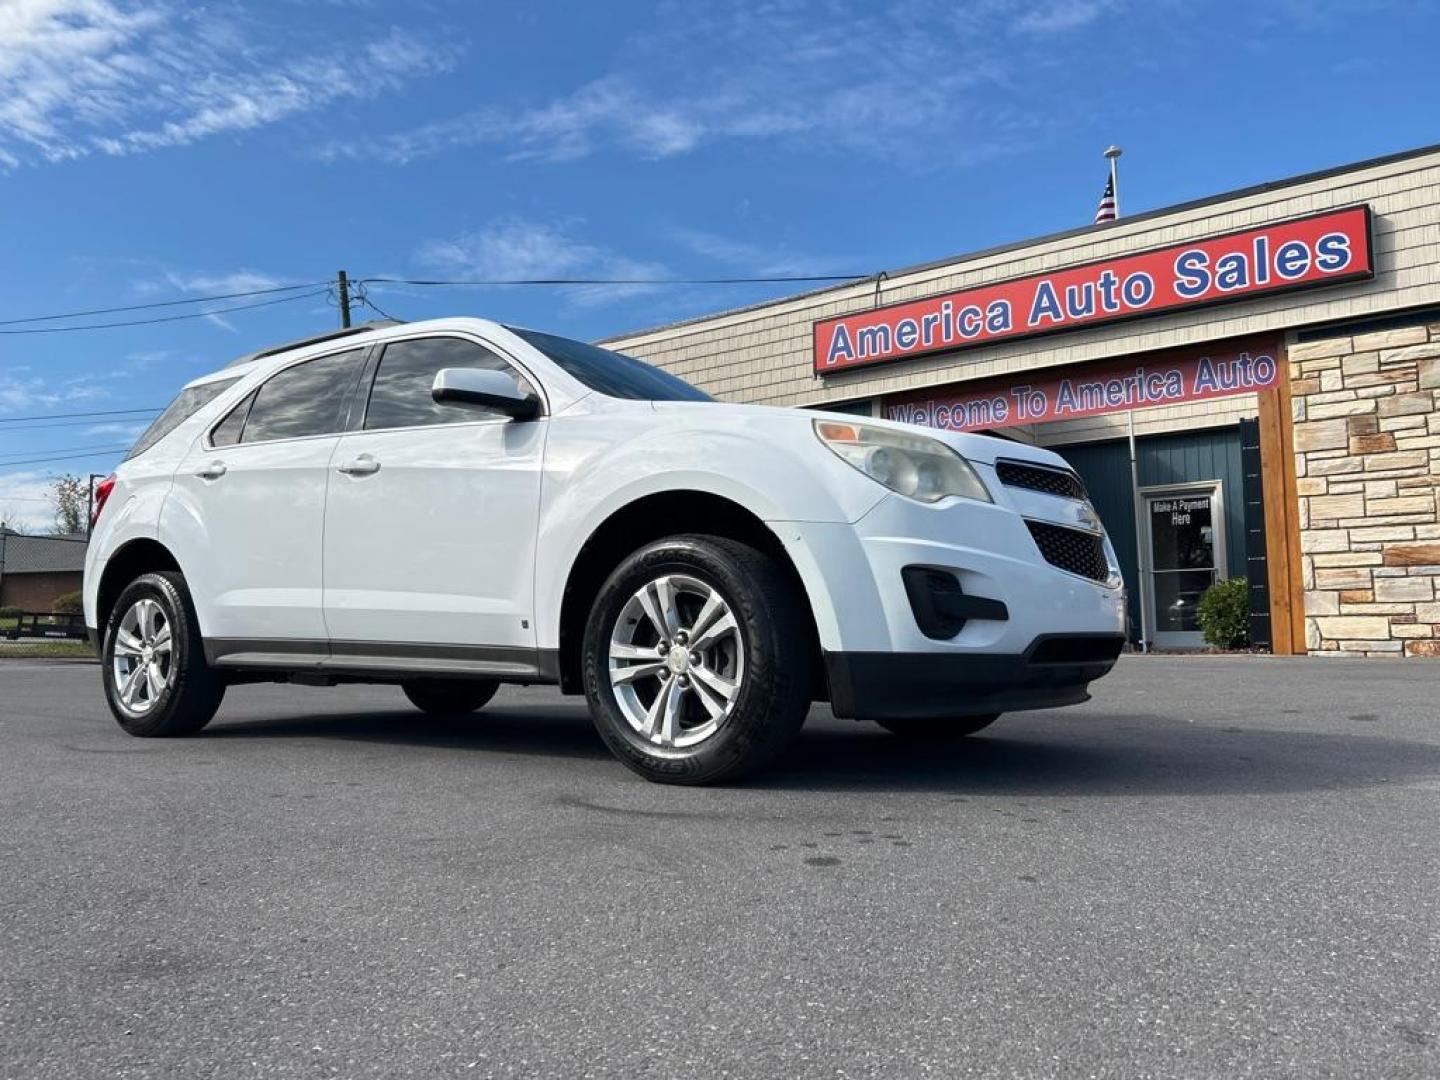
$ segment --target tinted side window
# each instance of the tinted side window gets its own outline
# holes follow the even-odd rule
[[[436,373],[445,368],[480,368],[500,371],[511,375],[522,392],[532,392],[532,388],[505,359],[477,344],[457,338],[437,337],[398,342],[386,345],[371,389],[364,427],[369,430],[462,422],[500,413],[469,406],[436,403],[430,395]]]
[[[295,365],[276,374],[259,388],[243,428],[242,442],[248,443],[321,434],[338,431],[341,425],[342,413],[362,362],[363,350],[357,349]]]
[[[657,401],[712,401],[710,396],[676,376],[643,361],[589,344],[521,328],[506,327],[536,348],[568,373],[591,389],[607,396],[623,399]]]
[[[211,441],[214,447],[230,446],[239,442],[245,419],[255,396],[252,392],[233,408],[220,423],[213,428],[211,434]]]
[[[213,400],[239,380],[233,379],[216,381],[184,389],[143,433],[127,455],[126,461],[143,453],[158,442],[201,408]]]

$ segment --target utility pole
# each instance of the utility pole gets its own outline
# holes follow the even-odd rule
[[[338,299],[341,317],[341,328],[351,328],[351,317],[349,287],[349,281],[346,270],[340,269],[337,276],[338,292]]]

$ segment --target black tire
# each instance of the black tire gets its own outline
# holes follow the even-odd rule
[[[945,741],[962,738],[977,733],[994,723],[1001,714],[994,714],[941,718],[922,718],[883,720],[876,721],[880,726],[900,737],[918,741]]]
[[[694,785],[732,780],[769,766],[791,742],[805,720],[811,699],[810,629],[803,595],[770,556],[746,545],[714,536],[680,535],[651,543],[622,561],[600,590],[588,619],[582,647],[583,682],[595,725],[610,750],[627,766],[650,781]],[[683,574],[716,591],[735,618],[745,668],[728,713],[712,734],[691,747],[660,746],[631,725],[617,700],[609,675],[609,641],[627,604],[647,583],[666,574]]]
[[[193,735],[205,727],[217,711],[225,693],[225,681],[206,661],[197,618],[183,575],[169,571],[144,574],[129,584],[117,599],[106,625],[101,653],[103,681],[107,703],[121,728],[136,737],[172,737]],[[117,684],[116,661],[117,635],[128,613],[146,599],[157,604],[169,633],[170,657],[165,669],[163,688],[139,711],[126,705],[122,698],[123,686]]]
[[[403,682],[400,686],[408,700],[417,708],[428,715],[439,716],[468,714],[477,711],[490,701],[498,689],[498,683],[490,680],[468,680],[426,679]]]

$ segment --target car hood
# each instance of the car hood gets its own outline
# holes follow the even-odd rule
[[[863,424],[936,439],[949,445],[968,460],[992,465],[999,458],[1024,461],[1061,468],[1070,468],[1064,459],[1051,451],[1009,439],[970,433],[946,431],[923,426],[829,411],[717,402],[653,402],[656,411],[689,410],[716,410],[717,419],[726,414],[734,417],[786,425],[809,424],[815,419],[824,418]]]

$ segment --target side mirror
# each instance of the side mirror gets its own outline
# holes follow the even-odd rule
[[[448,368],[438,372],[432,385],[432,398],[436,403],[479,406],[496,410],[516,420],[531,420],[540,414],[542,404],[535,394],[521,389],[512,375],[496,370],[473,368]]]

